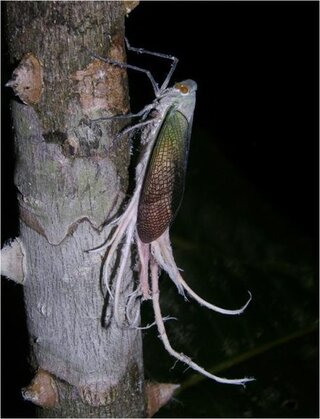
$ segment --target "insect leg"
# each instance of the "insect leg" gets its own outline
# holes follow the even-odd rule
[[[145,126],[154,122],[154,118],[149,120],[142,122],[136,124],[125,128],[117,134],[113,140],[112,146],[110,148],[114,147],[119,139],[125,135],[133,131],[140,129]],[[104,120],[110,120],[115,118],[119,118],[116,116],[114,117],[102,117],[97,119],[91,120],[94,122]],[[122,116],[129,117],[129,115],[128,115],[124,115]]]
[[[160,93],[160,90],[157,84],[150,71],[130,64],[124,63],[119,62],[108,58],[103,57],[95,53],[90,51],[90,55],[95,58],[112,65],[115,65],[121,68],[130,69],[141,72],[146,74],[149,79],[151,83],[156,97],[158,97]]]
[[[157,262],[153,259],[151,263],[152,296],[154,313],[160,339],[161,339],[168,353],[179,361],[183,362],[191,368],[196,371],[220,383],[239,385],[245,386],[245,383],[254,380],[254,378],[249,378],[245,377],[240,379],[230,379],[219,377],[210,373],[200,366],[194,362],[187,356],[182,353],[180,353],[173,349],[170,343],[165,329],[164,322],[162,317],[159,299],[158,272],[158,267]]]
[[[140,117],[151,110],[154,106],[153,104],[147,104],[143,109],[136,113],[132,113],[117,115],[110,116],[104,117],[100,117],[95,119],[91,119],[92,122],[95,122],[103,120],[123,119],[130,118]]]
[[[140,128],[154,122],[153,120],[149,120],[147,121],[141,122],[127,128],[126,128],[118,134],[116,138],[118,138],[120,136],[127,134],[132,131]]]
[[[154,52],[141,48],[132,47],[129,43],[128,39],[126,38],[125,37],[126,46],[129,51],[131,51],[135,52],[139,54],[145,54],[154,56],[166,59],[172,60],[172,62],[170,70],[166,77],[165,81],[164,81],[159,90],[161,92],[167,87],[172,76],[173,72],[174,72],[179,60],[175,57],[167,54]]]

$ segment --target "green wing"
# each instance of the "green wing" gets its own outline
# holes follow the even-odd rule
[[[169,226],[173,220],[180,206],[183,194],[190,138],[190,125],[184,115],[180,112],[172,107],[169,110],[159,131],[158,137],[155,143],[146,173],[140,199],[138,210],[137,226],[139,237],[143,242],[148,243],[157,239]]]

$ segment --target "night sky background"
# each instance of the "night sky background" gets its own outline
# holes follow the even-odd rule
[[[126,35],[132,45],[177,56],[180,60],[171,83],[190,78],[198,83],[197,98],[185,197],[186,204],[181,208],[181,218],[173,228],[173,238],[194,239],[198,245],[205,235],[204,230],[214,231],[214,221],[193,232],[185,225],[210,218],[209,212],[198,213],[196,207],[215,205],[212,192],[215,182],[230,178],[224,174],[219,177],[215,162],[218,154],[221,165],[221,174],[229,167],[233,174],[231,189],[227,182],[221,186],[229,200],[216,199],[230,204],[223,212],[236,208],[240,198],[248,208],[248,215],[263,212],[266,226],[271,230],[283,225],[288,233],[283,233],[278,242],[289,255],[291,242],[300,243],[295,248],[302,265],[313,271],[313,277],[317,279],[318,241],[318,78],[318,2],[182,2],[143,2],[126,18]],[[27,364],[26,334],[21,287],[9,281],[2,281],[2,417],[32,417],[33,408],[20,399],[20,388],[28,383],[30,376]],[[237,411],[191,408],[186,400],[178,398],[158,414],[168,417],[216,416],[314,417],[318,416],[318,367],[315,353],[310,371],[302,368],[292,380],[298,382],[304,374],[309,374],[311,384],[306,388],[307,396],[299,401],[300,387],[295,387],[292,391],[296,396],[279,397],[277,409],[268,405],[250,411],[242,407]],[[3,87],[10,75],[3,36],[2,85],[2,243],[18,234],[18,218],[13,181],[14,159],[10,131],[9,99],[12,93]],[[129,73],[131,106],[136,112],[153,99],[153,92],[145,76]],[[128,53],[128,62],[150,69],[159,83],[165,78],[169,66],[168,62],[150,57],[138,56]],[[206,382],[207,388],[198,391],[207,395],[206,399],[209,404],[219,396],[223,405],[223,391],[231,405],[237,396],[235,391]],[[318,289],[316,285],[310,298],[306,297],[306,307],[312,307],[312,316],[317,317]],[[146,369],[151,377],[160,381],[159,376],[152,368],[150,359],[146,354]],[[317,333],[305,344],[316,352]],[[246,193],[234,186],[236,177],[245,185]],[[163,380],[171,380],[165,374],[174,363],[170,358],[166,365]],[[255,364],[250,365],[244,373],[255,376]],[[271,360],[258,360],[270,371]],[[262,390],[256,394],[257,399],[269,397]],[[254,292],[255,285],[248,280],[246,284]],[[254,210],[260,206],[267,207],[268,211]],[[183,261],[183,247],[177,252]],[[159,341],[159,353],[166,357]],[[194,329],[195,339],[202,333]],[[225,374],[233,378],[234,370]],[[178,383],[185,368],[181,367]],[[259,290],[257,285],[256,295],[259,302]],[[195,391],[188,398],[197,397]],[[252,223],[258,223],[253,215]],[[268,246],[267,240],[261,247]]]
[[[212,133],[212,137],[227,156],[233,161],[258,189],[267,195],[274,205],[309,235],[318,234],[314,224],[318,215],[315,201],[317,160],[318,96],[318,71],[317,62],[318,38],[317,27],[318,15],[316,2],[142,2],[128,17],[126,31],[132,45],[177,56],[180,60],[172,82],[190,78],[198,82],[197,101],[194,124]],[[140,92],[131,91],[133,106],[138,96],[145,100]],[[149,68],[151,59],[147,57]]]

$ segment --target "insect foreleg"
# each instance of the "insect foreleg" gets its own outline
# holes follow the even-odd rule
[[[117,66],[124,69],[131,69],[146,74],[149,79],[151,83],[156,97],[158,97],[160,93],[160,90],[154,78],[149,70],[143,69],[137,66],[131,65],[126,63],[122,63],[108,58],[103,57],[95,53],[90,51],[90,55],[94,58],[98,59],[109,64]]]
[[[155,56],[161,58],[172,60],[172,62],[170,70],[166,77],[166,78],[161,87],[159,90],[161,92],[167,87],[174,71],[178,63],[178,58],[167,54],[162,53],[154,52],[141,48],[132,47],[129,43],[128,39],[126,38],[125,37],[126,46],[129,51],[131,51],[135,52],[139,54],[145,54]]]

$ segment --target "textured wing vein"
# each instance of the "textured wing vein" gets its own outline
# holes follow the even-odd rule
[[[144,242],[148,243],[158,238],[167,228],[173,220],[179,208],[183,196],[185,175],[186,169],[189,145],[189,136],[188,121],[182,113],[172,108],[168,112],[161,127],[153,150],[151,156],[145,177],[139,204],[137,226],[140,239]]]

